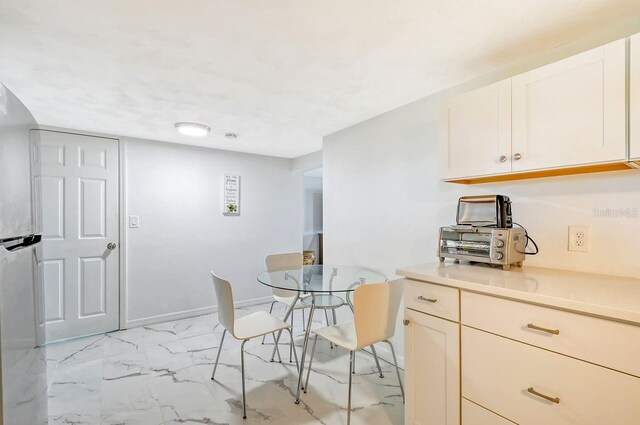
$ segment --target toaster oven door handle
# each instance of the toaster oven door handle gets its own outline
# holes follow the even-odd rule
[[[433,298],[427,298],[422,296],[418,296],[418,300],[432,303],[436,303],[437,301],[437,299]]]

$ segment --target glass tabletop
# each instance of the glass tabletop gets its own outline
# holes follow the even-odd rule
[[[314,293],[347,292],[353,291],[358,284],[375,283],[387,281],[386,276],[378,271],[362,267],[349,266],[313,265],[289,269],[267,270],[258,274],[257,279],[260,283],[274,288],[293,291],[300,291],[304,293]]]

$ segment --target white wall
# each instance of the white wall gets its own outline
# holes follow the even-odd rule
[[[640,172],[632,170],[579,176],[550,178],[507,183],[466,186],[440,182],[438,172],[438,111],[442,100],[453,94],[490,83],[640,30],[640,22],[633,28],[613,28],[593,37],[555,50],[433,96],[428,97],[325,137],[323,161],[324,173],[324,223],[325,263],[354,264],[380,268],[392,279],[396,268],[406,265],[436,261],[437,230],[441,226],[455,223],[457,197],[470,194],[505,194],[512,198],[514,219],[524,225],[540,246],[540,255],[527,258],[525,265],[585,271],[626,276],[640,276],[640,263],[637,259],[637,236],[640,232],[640,218],[594,218],[593,208],[640,208]],[[592,251],[588,253],[567,252],[568,225],[591,225]],[[402,330],[398,325],[395,340],[397,349],[402,353]]]
[[[316,264],[319,260],[319,238],[318,233],[321,233],[323,229],[323,210],[322,177],[303,176],[303,183],[304,192],[303,197],[303,214],[304,218],[303,237],[303,250],[313,250],[316,254]]]
[[[140,229],[126,229],[127,263],[127,324],[133,326],[209,311],[216,305],[210,274],[210,269],[233,283],[235,301],[248,303],[270,298],[271,290],[255,281],[257,275],[263,268],[266,254],[299,250],[302,237],[302,174],[291,169],[291,160],[150,141],[125,140],[126,215],[139,215]],[[222,173],[236,173],[241,175],[241,216],[223,216],[221,203]]]
[[[322,151],[317,151],[293,159],[291,162],[291,169],[298,171],[305,171],[314,170],[318,169],[322,167]]]

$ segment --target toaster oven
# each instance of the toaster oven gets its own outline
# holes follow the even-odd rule
[[[477,195],[475,196],[466,196],[459,198],[457,212],[456,223],[459,225],[466,225],[482,227],[513,228],[511,202],[509,197],[504,195]]]
[[[437,254],[441,262],[448,258],[473,262],[485,263],[502,266],[504,270],[509,270],[511,265],[521,266],[525,258],[526,238],[525,230],[520,228],[500,228],[465,226],[448,226],[440,228],[440,234]]]

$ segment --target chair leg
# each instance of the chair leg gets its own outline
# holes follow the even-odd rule
[[[327,327],[332,325],[329,323],[329,319],[328,314],[326,308],[324,311]],[[332,349],[334,348],[332,343],[330,341],[330,348]]]
[[[396,357],[393,345],[390,341],[387,340],[383,342],[386,342],[390,346],[395,366],[398,380],[400,386],[403,402],[404,404],[405,400],[405,394],[403,386]]]
[[[224,339],[227,331],[228,330],[224,329],[221,340],[218,353],[216,357],[216,359],[214,367],[211,378],[211,380],[215,380],[214,379],[217,368],[219,360],[223,345]]]
[[[354,365],[355,351],[351,351],[350,354],[350,362],[349,381],[348,394],[347,417],[347,425],[350,425],[351,408],[352,388],[352,378],[354,371]]]
[[[282,319],[285,323],[286,322],[291,314],[293,314],[294,307],[296,304],[299,298],[299,292],[296,292],[295,298],[294,299],[291,305],[287,305],[286,312],[284,318]],[[275,347],[274,347],[270,361],[273,362],[276,354],[276,347]],[[276,339],[276,346],[278,345],[279,340],[282,333],[282,331],[278,331],[278,333]]]
[[[282,360],[280,355],[279,348],[277,340],[274,333],[273,336],[275,347],[276,352],[278,357],[279,362],[282,363]]]
[[[297,351],[295,350],[295,346],[294,344],[293,352],[296,363],[297,370],[298,368],[299,370],[299,362],[297,354]],[[290,337],[293,344],[293,334],[291,329],[289,329]]]
[[[311,370],[314,354],[315,352],[318,335],[316,334],[314,338],[314,341],[312,347],[307,375],[304,387],[304,393],[307,393],[308,387],[309,378]]]
[[[374,358],[379,374],[380,379],[381,378],[384,378],[376,351],[374,346],[373,343],[370,347],[372,351],[372,354]]]
[[[293,336],[292,331],[294,328],[294,314],[291,315],[291,320],[290,337],[290,350],[289,354],[290,354],[289,362],[292,363],[293,342]]]
[[[271,306],[269,312],[271,314],[272,314],[274,306],[277,301],[274,300],[271,304]],[[262,345],[264,345],[266,336],[265,334],[262,339]]]
[[[247,341],[248,340],[244,340],[242,343],[241,348],[241,364],[242,386],[243,408],[243,419],[246,419],[247,415],[246,414],[246,406],[245,385],[245,379],[244,358],[244,346]]]

